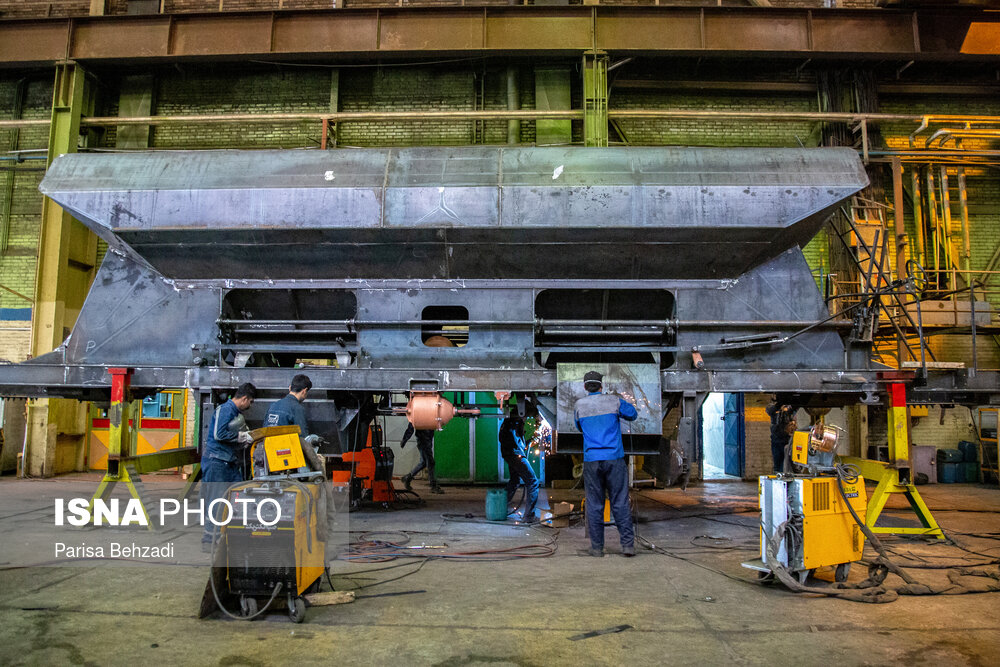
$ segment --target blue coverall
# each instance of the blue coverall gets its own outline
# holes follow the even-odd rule
[[[304,408],[299,400],[290,393],[271,405],[266,414],[264,421],[264,426],[274,426],[295,425],[300,427],[300,438],[304,439],[309,435]]]
[[[203,451],[201,461],[202,481],[201,494],[207,511],[212,501],[223,497],[229,485],[245,480],[242,468],[242,446],[238,441],[238,430],[230,424],[241,413],[235,403],[230,399],[216,409],[209,424],[208,435]],[[216,526],[206,518],[202,539],[202,543],[211,543]],[[223,517],[222,511],[218,506],[213,514],[217,521]]]
[[[534,514],[539,492],[539,482],[528,462],[526,456],[526,448],[523,436],[523,421],[515,417],[508,417],[502,422],[499,433],[500,454],[509,467],[509,480],[506,488],[508,505],[512,500],[519,484],[524,483],[527,502],[523,515],[524,520],[530,522]]]
[[[586,493],[586,517],[592,550],[603,551],[604,541],[603,513],[605,497],[610,499],[612,513],[623,549],[634,549],[634,534],[628,496],[628,478],[619,419],[635,420],[638,415],[635,407],[617,395],[592,392],[577,401],[574,408],[575,424],[584,436],[584,478]]]

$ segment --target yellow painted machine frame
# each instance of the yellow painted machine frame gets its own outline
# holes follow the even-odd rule
[[[906,404],[905,385],[901,383],[893,383],[888,386],[891,400],[888,415],[888,436],[889,462],[883,462],[851,457],[843,457],[843,462],[857,465],[863,477],[879,481],[868,505],[865,522],[874,534],[888,534],[925,535],[945,539],[944,535],[919,493],[909,473],[910,466],[909,437],[909,417]],[[892,527],[876,526],[877,521],[892,494],[902,494],[922,524],[922,528],[910,527]],[[900,477],[900,470],[908,471],[904,479]]]

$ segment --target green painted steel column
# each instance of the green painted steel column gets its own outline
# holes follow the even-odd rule
[[[31,355],[36,356],[52,351],[66,339],[86,296],[93,274],[97,249],[96,237],[49,198],[44,198],[40,225],[31,338]],[[28,450],[24,469],[32,476],[47,476],[81,467],[87,412],[85,404],[65,399],[36,399],[28,403]],[[48,164],[60,154],[76,152],[80,135],[80,120],[83,113],[92,112],[93,98],[87,84],[86,72],[72,61],[56,65],[48,151]],[[57,455],[57,442],[62,449]]]
[[[608,87],[607,83],[608,57],[604,51],[589,51],[584,54],[582,70],[583,74],[584,130],[584,146],[607,147],[609,139],[608,132]]]

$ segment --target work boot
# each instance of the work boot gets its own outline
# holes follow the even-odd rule
[[[635,550],[634,545],[628,545],[622,547],[622,555],[626,557],[635,557]]]
[[[202,553],[211,554],[212,552],[212,546],[213,546],[211,542],[201,542],[201,549]]]
[[[522,523],[527,524],[534,524],[539,522],[539,518],[533,513],[523,517]]]
[[[402,482],[406,491],[412,491],[412,485],[411,487],[412,478],[408,473],[401,478]]]
[[[438,494],[444,494],[444,493],[443,489],[439,486],[435,486],[431,487],[431,493]]]
[[[596,549],[592,547],[591,548],[578,550],[577,554],[581,556],[596,557],[603,557],[604,555],[603,549]]]

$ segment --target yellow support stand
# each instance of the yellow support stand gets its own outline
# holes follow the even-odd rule
[[[946,538],[919,493],[910,476],[908,425],[909,419],[906,406],[905,385],[898,383],[889,384],[891,402],[888,417],[888,439],[890,463],[883,466],[879,476],[868,477],[876,462],[865,461],[861,464],[865,478],[879,479],[879,483],[869,502],[866,517],[866,525],[876,534],[901,534],[934,536],[940,539]],[[923,526],[922,528],[895,527],[881,527],[876,525],[881,513],[892,494],[903,494]],[[900,468],[907,471],[904,480],[900,479]]]
[[[112,376],[111,399],[109,411],[109,434],[107,471],[92,499],[87,511],[92,515],[94,503],[98,500],[107,501],[118,482],[125,483],[132,498],[139,499],[147,526],[150,530],[154,529],[146,504],[139,474],[134,463],[135,450],[129,422],[132,403],[130,384],[132,369],[124,368],[111,368],[107,370]]]

